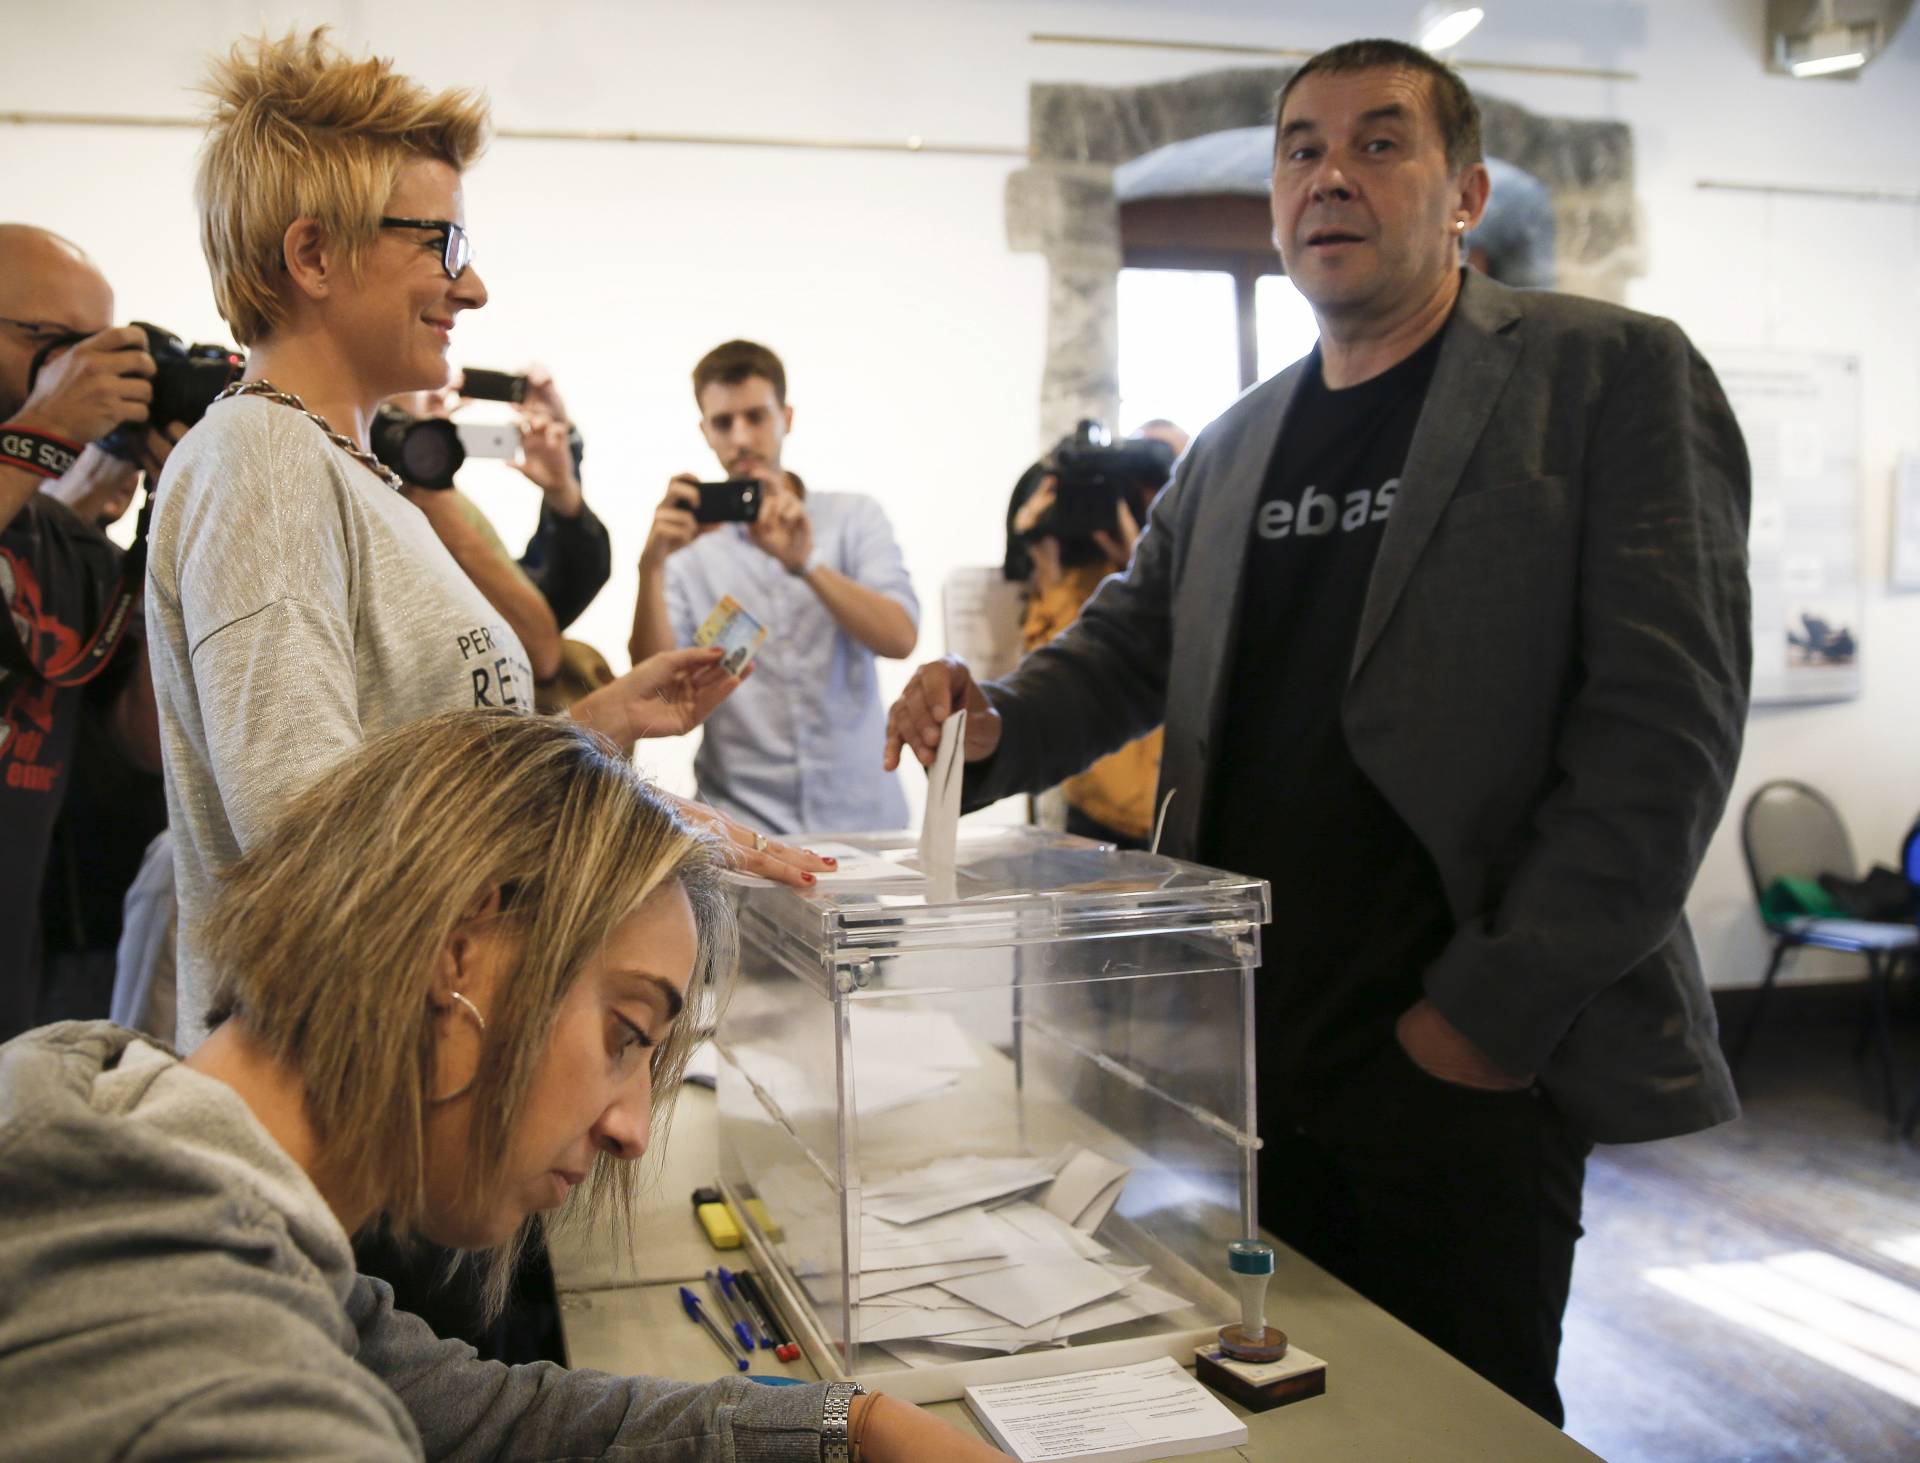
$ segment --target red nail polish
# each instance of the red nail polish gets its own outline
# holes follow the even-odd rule
[[[805,883],[810,884],[815,883],[815,876],[810,873],[803,873],[802,877]]]

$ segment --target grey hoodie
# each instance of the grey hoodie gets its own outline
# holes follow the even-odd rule
[[[136,1034],[105,1023],[64,1023],[0,1045],[0,1415],[0,1460],[199,1458],[292,1459],[546,1459],[612,1456],[649,1463],[816,1463],[824,1387],[768,1387],[737,1379],[696,1385],[539,1365],[483,1363],[465,1343],[437,1339],[417,1317],[393,1311],[388,1287],[355,1272],[348,1238],[313,1185],[228,1086],[189,1069]]]

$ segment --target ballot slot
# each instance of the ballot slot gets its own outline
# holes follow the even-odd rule
[[[970,845],[962,832],[951,889],[880,877],[815,893],[741,887],[742,972],[720,1031],[720,1175],[760,1268],[769,1273],[797,1338],[824,1373],[858,1377],[919,1401],[956,1397],[967,1384],[1168,1355],[1181,1357],[1235,1314],[1235,1302],[1212,1275],[1225,1243],[1245,1232],[1254,1131],[1246,1022],[1268,892],[1260,881],[1027,829],[1001,829]],[[851,840],[865,857],[910,863],[916,852],[907,834]]]

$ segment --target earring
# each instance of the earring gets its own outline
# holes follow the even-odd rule
[[[1467,221],[1463,218],[1455,220],[1455,228],[1457,232],[1464,232],[1467,226]]]
[[[459,1003],[469,1014],[482,1033],[486,1031],[486,1024],[482,1014],[474,1003],[461,992],[454,990],[449,992],[453,1000]]]
[[[486,1032],[486,1023],[482,1014],[474,1003],[461,992],[454,990],[449,992],[451,998],[463,1008],[482,1034]],[[451,1093],[440,1096],[428,1096],[429,1103],[436,1105],[454,1101],[467,1093],[477,1079],[477,1067],[476,1073],[468,1082]]]

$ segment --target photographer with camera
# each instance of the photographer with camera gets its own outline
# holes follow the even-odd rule
[[[535,699],[539,711],[561,711],[615,678],[605,659],[591,644],[562,638],[562,632],[588,606],[611,574],[611,546],[606,528],[585,502],[579,471],[585,446],[549,373],[538,367],[523,375],[471,368],[462,373],[460,386],[395,398],[382,406],[371,431],[373,453],[402,477],[410,500],[423,511],[447,549],[522,640],[536,676]],[[516,561],[481,508],[455,484],[459,469],[474,456],[497,457],[541,489],[543,500],[537,527],[523,554]],[[463,406],[481,400],[513,404],[517,421],[511,426],[453,421],[453,414]]]
[[[864,494],[813,492],[781,462],[793,418],[783,365],[774,351],[739,339],[709,351],[692,371],[701,432],[729,480],[708,485],[684,474],[670,481],[643,551],[630,652],[635,660],[687,643],[724,598],[729,597],[771,633],[755,664],[756,679],[708,722],[695,764],[700,796],[725,811],[780,832],[883,829],[905,826],[908,809],[896,775],[881,770],[875,756],[885,738],[873,658],[905,658],[917,642],[918,602],[884,509]]]
[[[45,1015],[106,1014],[121,898],[147,842],[164,822],[152,690],[138,628],[138,571],[100,529],[124,513],[146,472],[164,460],[178,428],[165,436],[146,428],[156,366],[140,327],[112,328],[114,292],[99,270],[75,244],[34,226],[0,224],[0,592],[8,612],[0,621],[0,863],[0,1041],[36,1024]]]
[[[1141,426],[1125,445],[1109,447],[1099,423],[1088,421],[1019,479],[1009,504],[1004,577],[1027,586],[1022,636],[1026,653],[1039,649],[1071,625],[1102,580],[1126,567],[1153,498],[1164,485],[1189,438],[1176,424],[1158,418]],[[1066,831],[1129,848],[1146,848],[1151,838],[1162,736],[1158,728],[1104,757],[1058,786],[1066,807]]]

